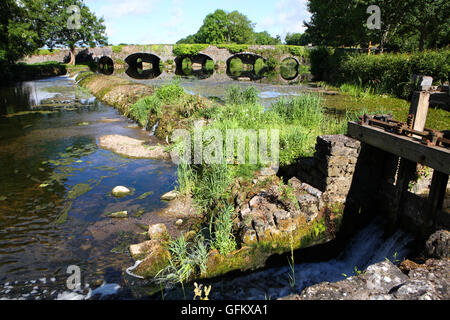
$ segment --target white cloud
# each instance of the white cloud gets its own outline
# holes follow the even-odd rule
[[[276,5],[275,12],[270,16],[265,17],[262,22],[257,25],[264,29],[276,30],[281,36],[283,39],[287,32],[304,32],[306,28],[303,23],[303,21],[308,21],[310,17],[310,14],[307,9],[307,0],[279,0]]]
[[[183,18],[184,13],[181,7],[183,3],[182,2],[181,0],[173,0],[172,3],[171,13],[171,17],[164,25],[164,27],[179,29],[183,21],[184,17]],[[171,32],[176,32],[173,30],[171,30]]]
[[[108,4],[100,6],[97,14],[102,15],[107,19],[115,19],[127,16],[133,15],[138,16],[150,13],[155,7],[155,5],[161,0],[144,0],[146,1],[138,0],[109,0]]]

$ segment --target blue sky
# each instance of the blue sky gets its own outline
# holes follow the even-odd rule
[[[208,1],[184,0],[84,0],[88,7],[100,17],[104,17],[110,44],[124,43],[135,44],[152,44],[156,43],[171,44],[186,36],[197,32],[205,16],[217,9],[223,9],[228,12],[236,10],[246,15],[252,22],[256,23],[255,30],[257,32],[266,30],[273,36],[280,34],[283,40],[286,32],[300,32],[304,31],[303,21],[309,19],[310,15],[306,7],[307,0],[232,0],[224,1],[212,0]]]

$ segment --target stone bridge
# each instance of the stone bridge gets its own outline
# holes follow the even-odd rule
[[[229,49],[211,45],[193,55],[175,55],[173,50],[176,45],[127,45],[125,46],[114,46],[78,49],[76,59],[77,63],[94,61],[98,63],[100,71],[105,70],[108,75],[113,69],[128,65],[127,74],[133,78],[142,79],[159,76],[163,71],[162,69],[182,75],[183,61],[188,59],[193,73],[206,69],[206,65],[210,60],[209,73],[214,71],[225,73],[230,77],[239,80],[253,80],[263,78],[254,72],[257,60],[261,59],[265,63],[270,57],[280,64],[287,59],[296,65],[297,74],[283,80],[290,81],[297,80],[300,74],[297,70],[308,62],[302,57],[295,56],[287,50],[279,50],[284,46],[273,46],[251,45],[247,46],[245,51],[233,53]],[[69,55],[68,50],[62,50],[52,55],[37,55],[26,58],[24,62],[31,63],[50,61],[66,62]],[[237,75],[232,73],[230,67],[232,59],[239,59],[244,67],[243,71]]]

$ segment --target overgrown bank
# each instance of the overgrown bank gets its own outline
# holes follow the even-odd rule
[[[112,77],[83,73],[78,78],[80,85],[88,89],[99,99],[113,106],[156,134],[162,140],[170,143],[169,149],[184,152],[190,147],[192,151],[186,160],[194,160],[193,164],[181,162],[178,169],[178,187],[167,211],[177,208],[189,213],[184,215],[181,224],[191,220],[197,221],[180,237],[174,240],[163,231],[160,235],[153,233],[154,226],[149,227],[149,241],[130,247],[132,256],[141,263],[132,271],[138,276],[155,277],[160,281],[182,283],[200,277],[211,277],[221,275],[233,270],[247,270],[263,266],[270,255],[329,241],[334,237],[341,224],[343,210],[342,191],[349,187],[350,183],[334,178],[344,170],[346,179],[350,177],[356,160],[343,163],[336,160],[345,156],[353,159],[357,156],[358,146],[343,136],[317,139],[319,135],[345,133],[347,118],[337,118],[326,115],[322,100],[319,96],[307,94],[290,99],[280,99],[267,110],[259,104],[256,90],[252,88],[243,90],[235,86],[228,91],[225,106],[197,96],[188,95],[176,82],[155,88]],[[305,180],[291,179],[281,179],[276,175],[278,163],[272,162],[273,152],[269,146],[268,160],[258,156],[253,163],[248,163],[252,154],[247,149],[243,161],[233,149],[230,155],[220,151],[220,144],[226,149],[225,137],[229,129],[254,130],[266,129],[268,147],[275,138],[270,129],[279,131],[279,166],[284,167],[296,165],[299,158],[316,154],[310,172],[312,178],[330,182],[320,191]],[[185,129],[194,140],[196,134],[201,134],[203,150],[210,150],[210,156],[217,160],[214,165],[205,161],[195,162],[195,147],[184,145],[182,140],[170,141],[171,133],[180,128]],[[320,160],[337,158],[332,163],[340,168],[329,171],[327,163]],[[211,142],[216,140],[220,143],[213,148]],[[248,136],[247,147],[253,142]]]

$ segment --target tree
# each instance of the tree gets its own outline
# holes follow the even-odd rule
[[[384,0],[310,0],[307,7],[311,13],[311,20],[305,23],[308,32],[311,36],[311,41],[316,44],[335,46],[366,46],[370,40],[379,45],[382,52],[385,47],[396,49],[421,50],[426,48],[441,47],[448,45],[450,41],[450,19],[448,15],[450,4],[449,0],[404,0],[400,1]],[[369,16],[366,9],[371,5],[376,5],[380,8],[381,18],[380,29],[370,30],[367,26],[367,20]]]
[[[410,30],[414,30],[418,35],[418,42],[419,50],[422,50],[427,47],[442,47],[448,45],[450,42],[450,19],[449,15],[450,9],[450,2],[447,0],[412,0],[412,3],[409,8],[410,13],[407,18],[405,24],[405,29]]]
[[[58,47],[68,47],[70,50],[70,64],[75,64],[75,47],[87,45],[91,47],[107,44],[107,38],[105,34],[106,29],[103,18],[98,19],[81,0],[24,0],[24,3],[30,8],[39,7],[39,10],[34,10],[34,15],[32,18],[39,27],[37,31],[43,44],[52,49]],[[80,11],[67,10],[72,6],[77,6]],[[76,23],[76,14],[79,13],[79,23]],[[70,27],[71,22],[76,24]]]
[[[253,43],[255,35],[253,30],[254,24],[244,15],[236,11],[228,13],[218,8],[214,13],[208,14],[203,21],[203,23],[196,34],[189,36],[178,41],[177,43],[202,43],[209,44],[232,43],[244,44],[245,43]]]
[[[231,42],[241,44],[248,44],[254,42],[254,33],[253,31],[255,24],[250,21],[246,16],[242,14],[237,11],[233,11],[227,15],[228,22],[227,26],[228,31],[227,42]]]
[[[275,37],[275,38],[270,35],[267,31],[265,31],[261,32],[255,33],[255,43],[261,45],[276,45],[281,43],[281,40],[279,36]]]
[[[213,14],[208,14],[204,20],[202,25],[196,35],[194,35],[196,43],[200,43],[217,44],[226,42],[229,35],[228,30],[228,20],[226,12],[218,9]]]
[[[17,1],[13,0],[2,0],[0,4],[1,15],[0,16],[0,63],[8,62],[12,63],[18,60],[24,56],[33,53],[39,46],[40,40],[38,34],[34,29],[31,21],[28,16],[27,8],[23,6],[19,6]]]
[[[288,45],[294,45],[305,46],[311,43],[311,38],[309,34],[307,33],[287,33],[285,39],[285,43]]]

